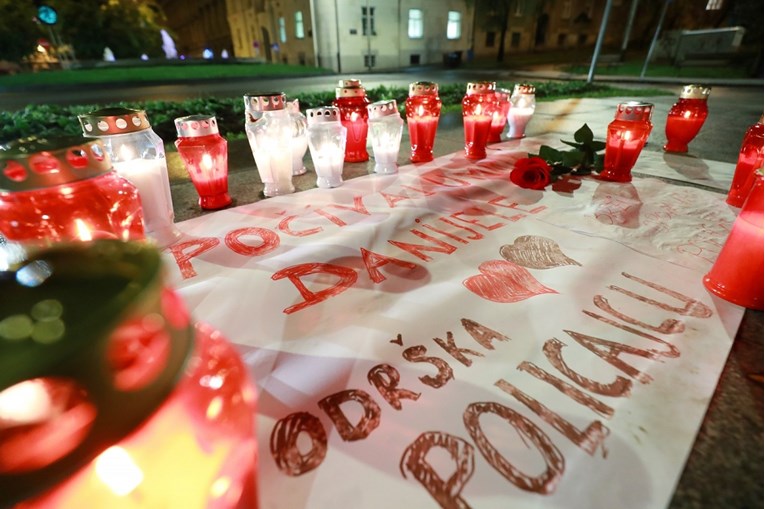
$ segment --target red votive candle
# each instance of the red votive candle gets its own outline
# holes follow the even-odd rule
[[[505,127],[508,121],[508,115],[511,105],[510,101],[511,91],[506,89],[497,89],[495,92],[495,96],[497,100],[498,106],[492,117],[489,139],[489,143],[501,142],[501,134]]]
[[[760,120],[749,128],[746,133],[741,147],[732,182],[726,202],[735,207],[741,207],[749,192],[752,181],[752,175],[755,170],[763,166],[763,117],[761,116]]]
[[[755,175],[751,189],[726,241],[711,270],[704,278],[704,285],[712,293],[730,302],[752,309],[763,309],[763,255],[764,240],[763,233],[763,181],[762,168]]]
[[[409,96],[405,103],[405,107],[411,147],[411,161],[415,163],[433,161],[433,148],[442,106],[442,102],[438,94],[438,84],[430,82],[416,82],[409,85]]]
[[[340,80],[339,85],[336,89],[336,98],[331,104],[339,109],[341,124],[347,128],[347,138],[345,150],[345,162],[363,162],[368,160],[369,156],[366,149],[368,129],[368,112],[366,107],[370,102],[359,79],[349,79],[347,80]]]
[[[174,119],[178,135],[175,145],[196,190],[199,195],[199,204],[202,209],[213,210],[220,209],[231,204],[232,200],[228,191],[227,141],[219,135],[216,117],[208,115],[193,115]]]
[[[609,181],[620,182],[630,182],[632,178],[631,172],[652,130],[650,119],[653,107],[652,103],[632,102],[618,104],[615,118],[608,126],[605,151],[604,168],[599,174],[598,178]]]
[[[255,479],[257,451],[254,429],[256,394],[246,369],[233,346],[207,325],[193,324],[181,298],[164,283],[160,253],[149,244],[100,239],[91,243],[73,243],[34,253],[14,270],[13,277],[0,279],[4,302],[0,315],[0,415],[0,488],[3,504],[18,509],[96,508],[131,509],[158,507],[185,509],[257,507]]]
[[[87,241],[97,238],[113,238],[123,240],[141,240],[145,238],[141,203],[135,186],[112,170],[112,163],[100,140],[90,140],[80,137],[30,138],[14,141],[0,147],[0,233],[9,240],[32,245],[42,246],[62,241]]]
[[[706,119],[708,114],[707,99],[711,89],[700,85],[688,85],[683,88],[679,99],[671,108],[668,114],[665,132],[668,141],[663,147],[665,151],[684,153],[688,151],[688,144],[693,140],[700,130]]]
[[[495,82],[474,82],[467,85],[467,91],[462,101],[462,107],[465,142],[465,151],[467,159],[481,159],[486,157],[486,145],[488,141],[493,117],[498,108],[498,102],[495,94],[496,86]]]

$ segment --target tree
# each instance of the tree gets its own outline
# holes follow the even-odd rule
[[[26,56],[35,51],[38,39],[43,36],[43,32],[36,20],[36,9],[32,1],[8,0],[0,0],[0,60],[7,60],[13,62],[20,62]]]
[[[513,7],[518,0],[476,0],[476,8],[475,15],[478,21],[488,28],[496,29],[500,34],[497,55],[497,62],[503,62],[505,53],[505,41],[509,26],[509,21],[511,10],[511,3]]]
[[[150,56],[162,56],[160,27],[158,23],[163,17],[162,11],[153,0],[50,0],[50,4],[58,10],[61,21],[60,30],[63,39],[72,45],[78,58],[83,59],[101,59],[105,48],[109,47],[117,58],[138,58],[144,53]]]

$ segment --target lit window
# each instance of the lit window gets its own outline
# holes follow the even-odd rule
[[[707,7],[706,5],[706,10],[720,10],[722,7],[723,0],[708,0]]]
[[[376,35],[374,19],[375,9],[374,7],[361,7],[362,13],[362,35]]]
[[[408,30],[408,34],[409,38],[422,38],[424,34],[424,28],[423,11],[420,9],[409,9]]]
[[[296,11],[295,14],[295,37],[298,39],[303,39],[305,35],[304,33],[304,29],[303,16],[302,11]]]
[[[458,11],[448,11],[447,32],[447,39],[459,39],[461,36],[461,13]]]
[[[279,32],[279,37],[281,42],[284,43],[287,41],[286,27],[285,18],[281,16],[278,20]]]

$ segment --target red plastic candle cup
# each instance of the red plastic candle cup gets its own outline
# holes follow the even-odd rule
[[[763,119],[761,115],[759,122],[751,126],[746,133],[741,147],[732,182],[726,202],[730,205],[736,207],[741,207],[749,192],[753,181],[752,176],[756,169],[762,167],[763,163]]]
[[[683,153],[688,152],[688,145],[695,137],[703,126],[708,114],[707,99],[711,89],[700,85],[688,85],[683,88],[679,99],[671,108],[668,114],[665,130],[667,142],[663,147],[665,151]]]
[[[215,116],[203,115],[192,115],[174,119],[178,135],[175,145],[199,196],[199,204],[202,209],[214,210],[223,208],[233,203],[228,191],[227,141],[219,134],[217,122]]]
[[[87,140],[81,137],[28,138],[7,143],[0,151],[0,234],[11,241],[31,246],[44,246],[63,241],[88,241],[98,238],[113,238],[123,240],[141,240],[145,238],[141,203],[135,186],[112,170],[111,161],[100,140]]]
[[[709,291],[725,300],[747,308],[763,310],[763,248],[764,244],[763,231],[763,178],[761,168],[756,174],[753,185],[722,249],[710,272],[704,278],[704,285]]]
[[[368,112],[366,107],[370,102],[360,81],[356,79],[340,80],[339,85],[336,89],[336,98],[331,104],[339,109],[341,124],[347,128],[347,138],[345,150],[345,162],[363,162],[369,160],[369,155],[366,149],[368,129]]]
[[[0,292],[5,296],[0,315],[0,419],[0,489],[4,504],[19,509],[45,509],[86,507],[136,509],[154,507],[231,509],[257,506],[255,478],[257,451],[255,431],[256,392],[234,347],[207,325],[192,322],[181,298],[164,283],[161,255],[151,244],[100,239],[91,243],[73,243],[35,252],[16,269],[13,277],[0,280]]]
[[[495,94],[496,86],[495,82],[474,82],[467,85],[467,92],[462,101],[463,122],[465,141],[465,151],[467,159],[481,159],[486,157],[486,145],[489,138],[493,116],[498,109],[498,102]]]
[[[503,131],[508,120],[508,115],[511,105],[510,101],[511,91],[506,89],[497,89],[495,92],[495,96],[497,100],[498,106],[492,117],[489,139],[489,143],[494,143],[502,141],[501,138],[502,131]]]
[[[442,106],[442,102],[438,94],[438,84],[430,82],[416,82],[409,85],[409,96],[405,103],[405,108],[411,147],[411,159],[413,163],[425,162],[433,160],[433,148]]]
[[[653,107],[652,103],[632,102],[618,104],[615,119],[608,125],[605,154],[604,169],[599,173],[598,178],[609,181],[620,182],[630,182],[632,178],[631,172],[652,130],[650,119]]]

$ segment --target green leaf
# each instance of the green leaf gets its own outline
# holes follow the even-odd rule
[[[580,152],[574,151],[563,152],[563,164],[570,167],[574,167],[583,163],[584,158],[584,154]]]
[[[605,149],[606,145],[606,143],[601,141],[592,141],[590,144],[591,149],[596,152]]]
[[[562,157],[562,153],[555,149],[546,145],[541,145],[539,152],[539,156],[550,164],[561,161]]]
[[[555,177],[569,173],[571,170],[571,168],[567,166],[560,164],[556,164],[552,166],[551,167],[551,173],[550,171],[551,176]]]
[[[574,137],[575,140],[581,143],[590,144],[593,140],[593,134],[589,126],[585,123],[580,129],[575,132]]]
[[[571,141],[560,140],[561,142],[574,148],[580,151],[586,150],[586,145],[580,143],[570,142]]]

